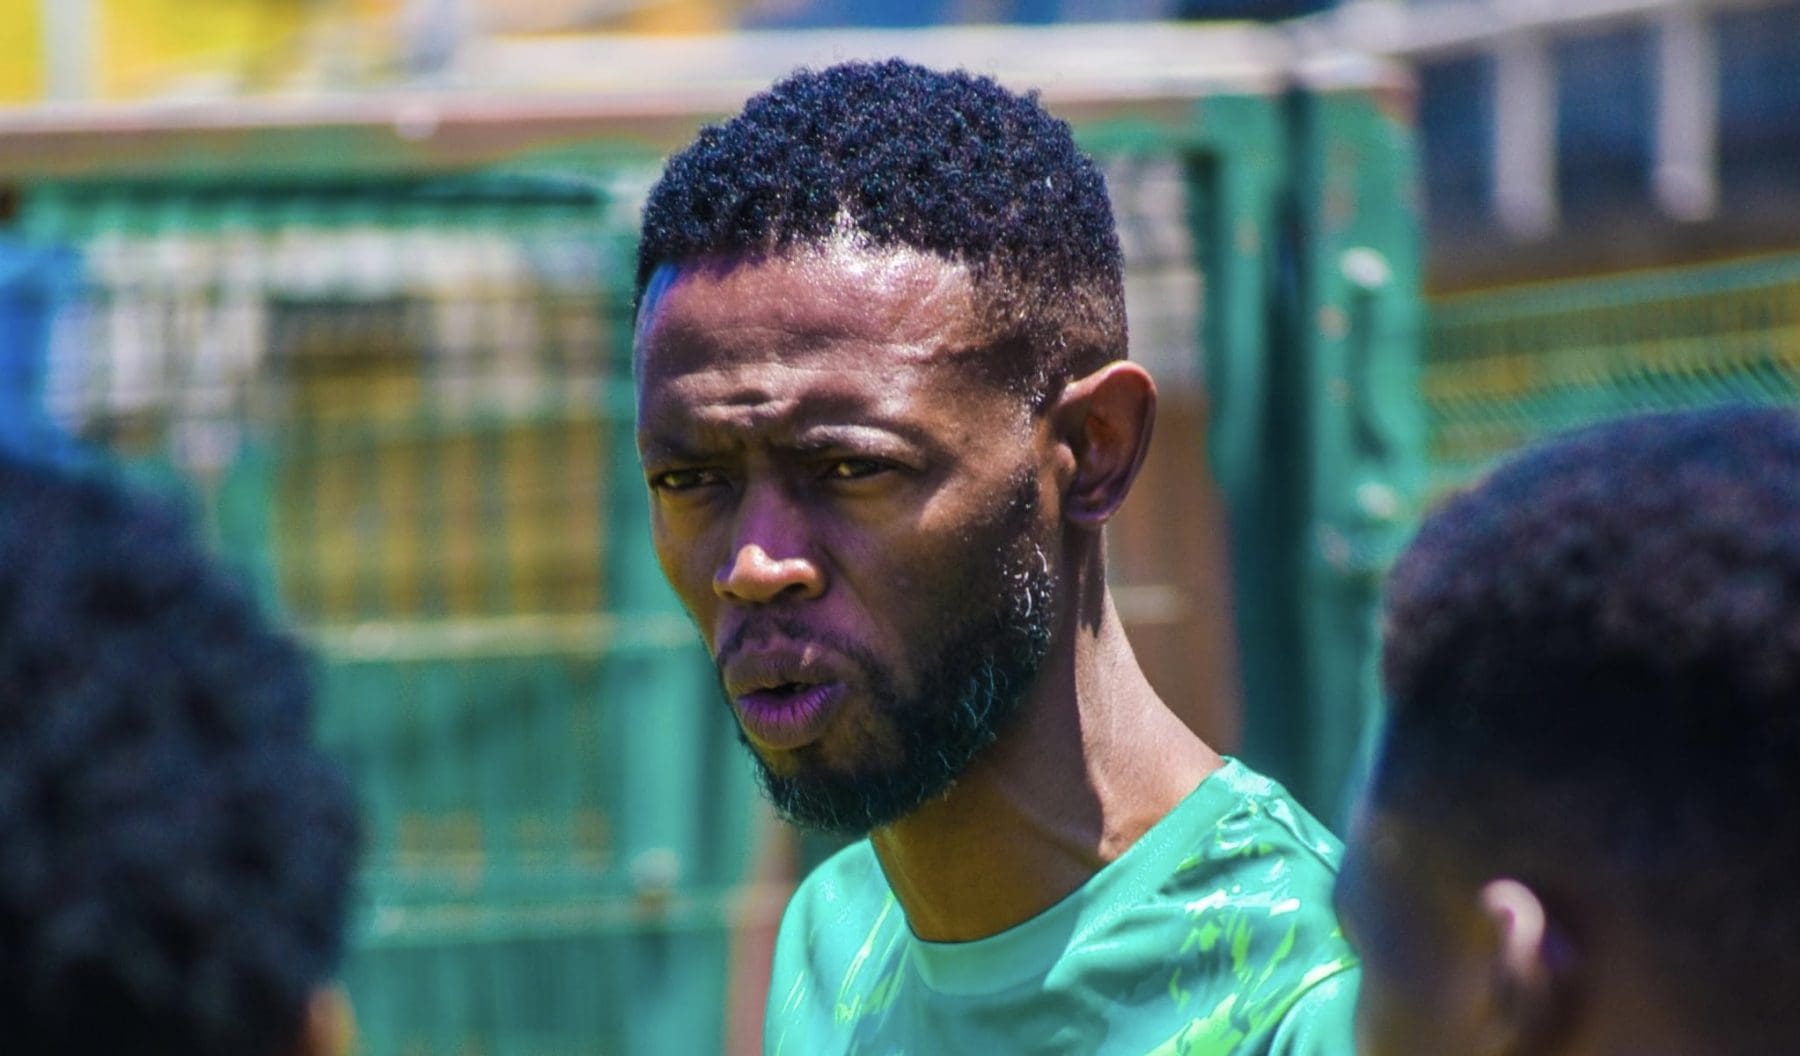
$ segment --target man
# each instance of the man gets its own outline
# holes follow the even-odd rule
[[[793,75],[675,157],[647,203],[639,268],[638,425],[658,559],[714,655],[726,694],[773,803],[796,824],[867,836],[809,876],[790,904],[778,940],[765,1035],[770,1052],[1341,1053],[1347,1049],[1352,964],[1328,909],[1337,845],[1279,786],[1206,747],[1158,699],[1135,661],[1106,587],[1101,529],[1125,498],[1148,444],[1157,393],[1147,373],[1127,361],[1120,250],[1101,176],[1059,120],[987,79],[888,61]]]
[[[271,628],[252,601],[211,567],[178,517],[97,480],[81,480],[0,456],[0,1020],[5,1052],[41,1056],[333,1056],[349,1047],[348,1005],[331,984],[339,959],[358,835],[353,803],[341,775],[310,741],[311,699],[305,661],[289,639]]]
[[[1340,891],[1342,918],[1364,960],[1358,1051],[1370,1054],[1718,1055],[1800,1053],[1800,897],[1794,882],[1800,871],[1800,422],[1787,412],[1734,410],[1637,419],[1599,428],[1527,454],[1437,511],[1399,563],[1390,588],[1385,670],[1392,711],[1368,798],[1354,831]]]

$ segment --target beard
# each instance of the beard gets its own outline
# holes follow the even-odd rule
[[[914,664],[916,692],[902,695],[893,688],[906,683],[875,656],[853,643],[820,637],[800,626],[782,627],[788,634],[822,641],[860,669],[875,712],[893,733],[881,743],[866,745],[862,763],[850,771],[830,766],[805,749],[798,753],[798,765],[778,773],[752,748],[761,786],[779,814],[799,827],[857,837],[899,819],[947,792],[983,751],[995,742],[1020,711],[1049,652],[1055,617],[1056,577],[1034,531],[1038,509],[1036,477],[1028,472],[1017,478],[999,514],[969,533],[971,555],[990,554],[939,580],[953,598],[987,600],[986,608],[960,612],[938,641]],[[799,622],[777,615],[771,622],[778,626]],[[740,727],[739,741],[751,747]]]

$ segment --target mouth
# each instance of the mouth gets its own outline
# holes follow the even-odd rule
[[[818,739],[829,725],[844,694],[843,683],[788,681],[750,690],[734,697],[734,705],[739,721],[747,736],[756,747],[767,750],[787,751],[799,748]]]

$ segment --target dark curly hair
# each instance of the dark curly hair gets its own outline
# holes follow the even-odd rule
[[[1528,877],[1556,897],[1599,904],[1641,927],[1672,997],[1693,1001],[1695,1022],[1737,1023],[1761,1036],[1746,1051],[1775,1051],[1774,1038],[1800,1039],[1793,951],[1800,946],[1800,531],[1800,419],[1785,411],[1738,408],[1625,420],[1575,435],[1514,460],[1431,516],[1393,573],[1388,594],[1384,672],[1392,714],[1371,790],[1378,806],[1430,824],[1483,869]]]
[[[1047,114],[1034,95],[1016,95],[989,78],[890,61],[800,71],[749,100],[737,118],[702,130],[695,142],[671,159],[645,207],[636,278],[639,300],[657,267],[718,255],[769,253],[826,241],[847,231],[874,248],[904,247],[933,254],[968,267],[1002,377],[1043,398],[1067,379],[1125,355],[1126,337],[1121,250],[1102,174],[1076,146],[1067,124]]]
[[[273,628],[248,596],[207,561],[181,515],[92,474],[76,477],[0,456],[0,1031],[6,1052],[36,1054],[163,1054],[187,1056],[272,1056],[296,1042],[310,998],[338,969],[359,833],[350,789],[341,773],[311,742],[311,685],[307,661],[291,639]]]

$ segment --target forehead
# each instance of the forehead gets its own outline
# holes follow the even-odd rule
[[[1011,428],[1025,411],[1025,402],[966,366],[987,354],[966,269],[926,253],[830,244],[776,255],[712,259],[659,270],[646,293],[636,340],[640,449],[648,453],[770,440],[830,424],[879,428],[931,446],[966,445],[980,432]]]
[[[904,249],[873,250],[835,243],[766,256],[713,258],[659,268],[647,288],[635,338],[640,386],[651,389],[691,373],[757,367],[797,369],[825,367],[835,370],[918,368],[951,362],[981,343],[970,279],[965,268],[932,255]]]

